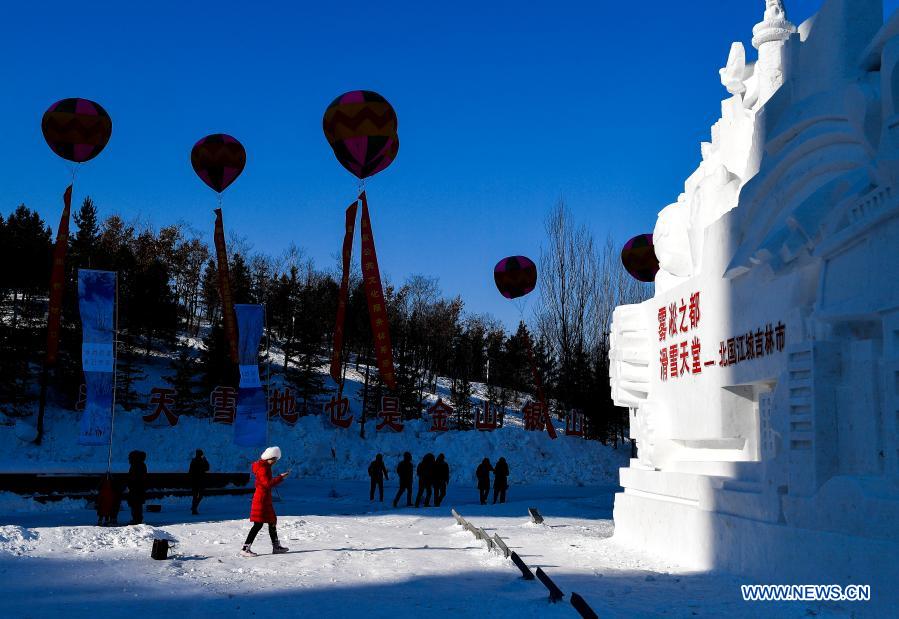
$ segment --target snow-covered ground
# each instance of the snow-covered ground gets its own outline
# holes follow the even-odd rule
[[[450,506],[490,533],[498,532],[532,569],[543,567],[565,593],[579,592],[601,617],[729,617],[888,616],[884,592],[874,592],[875,602],[831,604],[742,602],[739,585],[746,582],[728,575],[698,574],[619,546],[610,538],[612,487],[514,486],[508,504],[480,506],[473,486],[451,484],[446,502],[441,508],[395,509],[368,502],[367,484],[355,481],[289,480],[279,487],[282,500],[276,503],[281,541],[292,550],[286,555],[270,555],[270,543],[263,529],[254,546],[261,556],[244,560],[237,553],[248,529],[246,496],[205,499],[199,516],[190,516],[188,499],[165,499],[161,513],[147,515],[148,524],[136,527],[94,528],[92,512],[71,503],[20,513],[8,497],[0,505],[0,617],[249,617],[577,617],[568,601],[550,605],[545,588],[537,581],[524,581],[511,562],[491,553],[453,521]],[[154,562],[148,555],[154,537],[177,540],[174,559]],[[525,509],[536,505],[547,519],[543,526],[531,524]],[[385,494],[392,495],[396,485],[388,482]]]

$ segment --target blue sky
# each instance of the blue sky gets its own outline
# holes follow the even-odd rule
[[[538,259],[545,215],[560,197],[599,240],[610,234],[620,244],[634,234],[652,231],[657,211],[677,197],[726,95],[717,78],[733,40],[748,42],[765,0],[692,0],[679,2],[541,1],[528,2],[232,2],[52,2],[6,5],[0,35],[3,54],[0,140],[0,213],[26,202],[56,228],[68,171],[40,137],[40,117],[59,98],[78,96],[99,101],[113,117],[114,135],[104,153],[80,169],[75,200],[91,194],[102,213],[139,217],[157,226],[181,219],[211,237],[215,194],[195,177],[189,163],[190,147],[205,134],[225,131],[241,140],[249,153],[246,171],[225,194],[225,227],[245,237],[257,251],[278,255],[293,241],[322,267],[333,266],[341,240],[344,209],[354,196],[356,181],[333,158],[320,130],[323,110],[338,93],[359,88],[377,90],[397,108],[402,146],[395,164],[369,182],[368,191],[382,271],[397,283],[413,272],[438,277],[445,295],[461,294],[471,312],[488,312],[512,325],[519,311],[493,289],[492,268],[497,259],[515,253]],[[821,0],[787,0],[788,15],[797,24],[818,9]],[[899,5],[899,0],[885,0],[887,15]]]

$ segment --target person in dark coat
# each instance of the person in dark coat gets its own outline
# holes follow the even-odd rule
[[[375,460],[371,462],[368,468],[368,473],[370,477],[370,501],[374,501],[374,495],[376,486],[379,492],[379,501],[383,503],[383,496],[384,492],[383,481],[389,479],[387,470],[383,460],[382,454],[376,454]]]
[[[113,526],[118,524],[117,521],[121,498],[117,485],[113,480],[111,475],[108,472],[103,478],[99,488],[96,509],[98,517],[97,526]]]
[[[198,506],[203,497],[202,494],[205,488],[206,474],[209,470],[210,466],[201,449],[196,449],[195,456],[190,463],[189,472],[192,490],[192,503],[191,510],[194,515],[198,514]]]
[[[272,502],[272,489],[283,481],[291,473],[290,469],[276,476],[272,476],[272,467],[281,457],[281,451],[279,447],[275,446],[266,449],[252,466],[252,470],[255,480],[255,490],[252,501],[250,515],[250,520],[253,524],[240,553],[243,557],[257,557],[257,553],[251,551],[251,546],[263,525],[267,524],[273,547],[273,554],[287,553],[288,549],[280,544],[276,528],[277,519]]]
[[[494,487],[493,504],[496,504],[498,497],[500,503],[505,503],[506,499],[506,493],[508,486],[509,467],[505,459],[502,456],[497,462],[494,471]]]
[[[437,456],[434,468],[434,494],[435,506],[439,506],[446,495],[446,491],[449,481],[449,467],[442,453]]]
[[[142,451],[136,450],[129,453],[128,457],[130,466],[128,476],[128,502],[132,515],[130,525],[136,525],[143,523],[143,505],[146,499],[146,484],[147,468],[145,462],[147,454]]]
[[[418,491],[415,506],[419,507],[421,503],[422,495],[425,494],[424,506],[429,508],[432,495],[435,458],[433,454],[427,453],[417,467],[418,483]]]
[[[399,481],[399,489],[393,501],[393,507],[397,507],[400,498],[404,492],[406,492],[407,506],[412,506],[412,499],[411,499],[413,479],[413,469],[412,454],[405,451],[403,459],[397,466],[396,469]]]
[[[486,504],[490,489],[490,473],[494,470],[488,458],[485,457],[476,470],[476,476],[480,500],[480,504],[484,505]]]

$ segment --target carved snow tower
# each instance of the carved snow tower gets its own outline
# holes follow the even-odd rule
[[[730,95],[682,195],[660,212],[653,236],[661,268],[655,280],[655,297],[641,304],[616,308],[612,330],[612,391],[616,404],[631,408],[631,436],[637,440],[638,458],[620,472],[623,491],[615,497],[615,538],[702,569],[723,569],[775,582],[899,583],[899,540],[899,14],[884,24],[881,0],[826,0],[816,16],[797,27],[789,22],[782,0],[767,0],[763,20],[752,29],[759,60],[748,63],[742,43],[734,43],[720,78]]]

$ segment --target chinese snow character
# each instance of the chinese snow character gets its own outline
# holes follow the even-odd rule
[[[280,417],[287,423],[291,425],[295,424],[299,416],[296,410],[296,400],[289,387],[285,387],[283,394],[279,389],[274,389],[269,399],[269,419]]]
[[[381,409],[377,415],[383,420],[376,426],[376,430],[379,431],[386,427],[395,432],[402,432],[404,427],[402,420],[402,415],[399,406],[399,398],[392,396],[382,396]]]
[[[727,341],[727,365],[733,365],[737,363],[736,351],[735,346],[735,342],[734,338],[729,338]]]
[[[753,359],[755,357],[755,353],[754,336],[752,330],[744,336],[746,345],[745,348],[745,358],[749,360]]]
[[[213,412],[213,422],[217,423],[232,424],[234,420],[236,413],[237,389],[229,386],[218,386],[210,393],[210,406]]]
[[[785,326],[779,321],[775,328],[776,350],[779,352],[783,351],[785,344]]]
[[[658,311],[658,325],[659,341],[665,341],[667,333],[667,315],[666,306],[661,306]]]
[[[764,348],[763,333],[760,328],[755,332],[755,357],[759,358],[764,356]]]
[[[163,425],[161,420],[157,421],[162,415],[169,426],[175,426],[178,421],[178,415],[170,409],[175,403],[176,390],[169,388],[151,388],[150,404],[157,406],[153,413],[143,416],[143,420],[147,423],[158,425]]]
[[[430,428],[430,432],[441,432],[448,431],[447,420],[453,412],[453,408],[444,403],[442,398],[438,398],[437,402],[427,410],[432,424]]]
[[[668,375],[668,351],[667,347],[660,348],[660,373],[661,371],[660,379],[663,381],[667,381]]]
[[[570,411],[566,418],[566,427],[565,432],[567,436],[577,436],[584,437],[584,415],[582,411],[575,409]]]
[[[700,309],[700,292],[698,291],[690,295],[689,315],[690,323],[690,328],[693,329],[698,328],[701,316]]]
[[[690,368],[688,364],[688,359],[690,355],[688,341],[680,342],[680,366],[679,375],[683,375],[685,372],[690,374]]]
[[[329,414],[330,422],[336,426],[344,429],[349,427],[353,420],[353,416],[347,414],[349,411],[349,400],[345,397],[338,399],[333,395],[329,402],[325,405],[325,409]]]
[[[679,308],[680,320],[680,333],[685,333],[689,330],[686,323],[687,317],[687,306],[682,297],[681,304]]]
[[[478,431],[492,431],[496,429],[498,425],[497,407],[488,401],[484,401],[484,405],[483,416],[480,407],[477,408],[475,414],[475,426]]]
[[[545,428],[545,407],[543,403],[539,402],[528,402],[522,410],[525,430],[532,431],[543,431]]]
[[[693,337],[691,347],[690,347],[692,362],[692,371],[693,375],[701,373],[701,345],[698,337]]]
[[[727,350],[725,340],[720,342],[719,350],[720,358],[718,364],[719,366],[723,367],[727,366]]]
[[[678,348],[677,344],[674,344],[669,347],[669,374],[671,378],[678,378]]]
[[[669,335],[673,337],[677,335],[678,331],[677,318],[677,302],[673,302],[669,304],[668,313],[668,331]]]
[[[765,354],[768,355],[772,354],[774,347],[774,341],[773,330],[770,323],[766,326],[765,333],[765,338],[764,342],[765,350]]]

